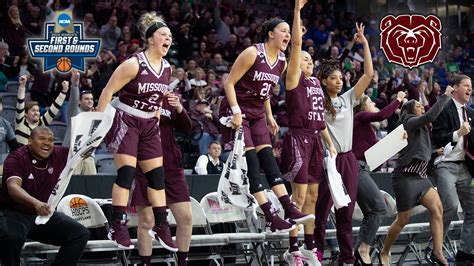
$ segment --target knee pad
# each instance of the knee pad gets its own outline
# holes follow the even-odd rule
[[[114,183],[121,187],[126,189],[130,189],[131,188],[134,177],[135,176],[136,168],[128,165],[127,165],[120,167],[117,171],[117,177]]]
[[[281,176],[277,162],[270,147],[266,147],[261,150],[257,153],[260,164],[261,168],[262,167],[266,177],[267,181],[271,188],[277,185],[284,184],[284,182]]]
[[[146,173],[145,174],[146,177],[148,181],[148,187],[158,190],[164,189],[165,187],[165,180],[163,167],[158,167]]]
[[[264,188],[260,180],[260,167],[259,163],[255,149],[251,149],[253,150],[246,151],[245,154],[246,159],[247,163],[247,175],[249,179],[250,188],[249,189],[252,194],[263,191],[265,189]]]

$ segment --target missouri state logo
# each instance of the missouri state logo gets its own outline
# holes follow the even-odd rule
[[[422,15],[400,15],[396,17],[392,15],[387,15],[380,21],[380,48],[384,51],[385,55],[389,62],[398,64],[410,68],[417,67],[426,63],[432,62],[441,48],[441,31],[442,27],[440,19],[433,15],[424,16]]]

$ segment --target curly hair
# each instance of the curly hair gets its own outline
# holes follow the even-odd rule
[[[320,65],[319,71],[317,77],[321,83],[321,86],[323,89],[324,94],[325,98],[324,107],[331,115],[334,120],[336,116],[336,111],[332,104],[330,96],[328,95],[326,86],[324,85],[323,84],[322,80],[328,78],[333,72],[338,70],[338,71],[342,72],[341,69],[339,60],[323,60]]]

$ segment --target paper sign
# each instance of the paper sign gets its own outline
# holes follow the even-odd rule
[[[405,147],[408,145],[407,139],[403,139],[404,131],[405,131],[403,125],[400,125],[394,130],[389,134],[378,142],[365,152],[365,157],[370,170],[372,171],[388,160],[396,154]]]

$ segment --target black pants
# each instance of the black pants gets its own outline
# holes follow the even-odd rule
[[[60,246],[59,251],[55,258],[53,265],[76,265],[89,238],[89,230],[71,218],[62,213],[55,212],[48,222],[43,225],[36,225],[35,222],[36,215],[28,214],[5,208],[0,210],[0,257],[3,265],[20,265],[20,257],[23,246],[27,238],[42,243]]]

